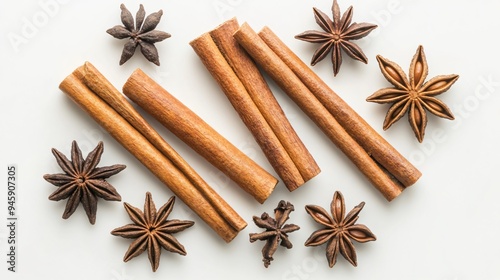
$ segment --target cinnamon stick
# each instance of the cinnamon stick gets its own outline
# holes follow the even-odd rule
[[[187,177],[190,181],[214,207],[229,223],[233,222],[232,216],[236,215],[236,213],[227,214],[225,203],[189,164],[177,153],[135,109],[117,89],[89,62],[85,62],[83,66],[77,68],[73,73],[91,90],[127,121],[151,143],[156,148],[177,168]],[[232,224],[233,227],[237,228],[239,224]]]
[[[232,36],[239,26],[238,21],[234,18],[227,21],[209,33],[204,34],[189,43],[193,48],[221,88],[245,124],[249,129],[271,164],[289,190],[293,191],[318,174],[320,170],[316,163],[288,121],[282,110],[261,74],[246,52],[240,47]]]
[[[280,59],[248,24],[244,23],[234,35],[239,44],[243,46],[246,50],[253,58],[276,82],[322,130],[331,140],[358,168],[373,185],[383,194],[386,199],[390,201],[399,195],[403,191],[403,186],[386,174],[362,147],[357,141],[352,138],[333,116],[285,63]]]
[[[262,204],[272,192],[277,183],[276,179],[233,145],[188,108],[138,68],[129,78],[123,87],[124,94],[154,117],[162,124],[199,154],[233,180],[243,189]]]
[[[220,236],[227,242],[231,241],[246,225],[245,221],[212,189],[193,171],[175,151],[171,148],[172,161],[155,147],[152,143],[121,115],[135,116],[137,122],[149,127],[136,112],[125,104],[123,99],[117,95],[117,91],[112,86],[89,62],[80,67],[62,81],[59,87],[64,92],[87,113],[126,149],[151,171],[154,175],[168,187]],[[103,98],[99,97],[94,90],[105,95],[107,100],[115,99],[112,104],[122,109],[114,110]],[[185,173],[177,167],[175,163],[180,163],[187,170],[192,170]],[[194,182],[200,183],[195,186]]]
[[[337,120],[346,130],[365,150],[369,154],[392,175],[406,187],[413,185],[421,176],[421,172],[415,167],[378,133],[355,111],[340,97],[279,39],[268,27],[264,27],[258,34],[269,47],[294,73],[302,82]]]

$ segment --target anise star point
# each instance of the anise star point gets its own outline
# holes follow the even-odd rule
[[[151,193],[147,191],[144,207],[144,212],[128,203],[123,204],[130,218],[135,223],[129,224],[115,229],[110,233],[113,235],[131,239],[135,239],[129,247],[124,257],[124,262],[127,262],[147,250],[150,263],[154,272],[158,269],[162,247],[168,251],[182,255],[186,255],[187,253],[184,246],[172,235],[194,225],[194,221],[180,220],[167,220],[174,206],[175,198],[173,195],[157,212]]]
[[[143,5],[141,4],[136,16],[135,23],[131,12],[126,8],[124,4],[120,4],[121,14],[121,19],[123,26],[118,25],[105,31],[109,34],[118,39],[124,39],[129,38],[127,42],[124,46],[121,58],[119,64],[122,65],[133,56],[137,47],[140,46],[142,54],[151,62],[159,66],[160,64],[158,52],[154,44],[172,36],[170,34],[162,31],[154,30],[159,23],[163,14],[162,9],[146,17]]]
[[[279,245],[291,249],[293,246],[288,237],[288,233],[296,231],[300,229],[299,226],[292,224],[284,224],[289,218],[290,212],[294,211],[294,206],[289,202],[281,200],[278,204],[274,211],[275,215],[275,218],[270,217],[265,211],[260,217],[254,216],[253,219],[257,227],[267,230],[261,233],[250,233],[250,242],[254,242],[258,240],[265,240],[266,243],[262,250],[263,262],[266,268],[270,265],[273,260],[273,255],[276,251]]]
[[[433,78],[426,82],[424,82],[428,74],[428,66],[423,48],[419,46],[411,62],[409,72],[409,79],[399,65],[379,55],[376,57],[383,75],[394,87],[380,89],[366,99],[366,101],[384,104],[385,103],[393,103],[389,109],[383,124],[383,129],[386,130],[393,124],[400,119],[408,112],[409,121],[412,129],[418,141],[423,142],[427,120],[426,110],[439,117],[451,120],[455,119],[453,114],[446,104],[434,96],[436,96],[448,90],[460,76],[454,74],[448,75],[440,75]]]
[[[343,196],[339,191],[335,191],[330,207],[332,216],[322,207],[314,205],[308,205],[305,207],[308,214],[318,223],[326,227],[313,232],[305,243],[305,246],[319,246],[327,242],[326,255],[330,267],[334,266],[336,262],[338,254],[339,253],[354,266],[357,266],[357,255],[353,244],[351,240],[361,243],[377,240],[375,236],[365,225],[355,223],[357,222],[359,213],[365,205],[364,201],[355,207],[345,216],[345,205]]]
[[[105,180],[126,168],[126,166],[121,164],[103,167],[97,167],[103,152],[103,143],[99,142],[95,149],[89,153],[86,159],[83,159],[82,153],[76,141],[72,141],[71,162],[64,154],[53,148],[52,152],[55,157],[58,164],[65,173],[51,174],[45,174],[42,178],[59,188],[49,196],[50,200],[56,201],[68,199],[65,210],[63,214],[64,219],[69,218],[75,211],[81,202],[91,224],[95,224],[97,208],[97,198],[100,197],[106,200],[115,201],[121,201],[121,197],[113,186]]]
[[[313,10],[316,22],[324,31],[309,30],[295,36],[296,39],[302,40],[308,42],[321,44],[312,57],[311,64],[313,66],[327,56],[331,51],[331,57],[333,65],[334,76],[338,75],[342,61],[342,51],[352,58],[366,64],[368,60],[366,56],[356,43],[350,41],[360,39],[368,35],[377,25],[366,23],[352,23],[353,9],[351,5],[342,16],[337,0],[334,0],[332,7],[333,21],[327,15],[320,10],[314,7]]]

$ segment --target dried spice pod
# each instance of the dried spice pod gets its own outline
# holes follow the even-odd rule
[[[339,253],[354,266],[357,266],[357,255],[353,244],[351,240],[361,243],[377,240],[375,236],[365,225],[355,223],[357,222],[359,213],[365,205],[364,201],[355,207],[345,216],[345,205],[343,196],[340,191],[335,191],[330,207],[331,217],[324,208],[314,205],[306,205],[305,209],[310,216],[318,223],[326,227],[313,232],[305,243],[305,246],[319,246],[327,242],[326,255],[330,267],[334,267]]]
[[[118,39],[124,39],[129,38],[126,44],[125,44],[119,64],[122,65],[132,57],[137,47],[140,46],[142,54],[151,62],[159,66],[160,65],[158,52],[154,44],[170,37],[170,34],[162,31],[154,30],[159,23],[163,14],[162,10],[145,17],[145,12],[142,3],[136,15],[135,26],[133,17],[129,10],[125,6],[124,4],[120,4],[121,11],[121,19],[123,26],[118,25],[107,30],[107,33]]]
[[[97,167],[103,152],[103,143],[99,142],[95,149],[89,153],[85,160],[83,158],[82,153],[76,141],[72,141],[71,162],[66,156],[56,149],[51,150],[64,174],[47,174],[42,177],[50,183],[59,188],[49,196],[50,200],[58,201],[64,199],[68,199],[63,218],[67,219],[74,213],[81,202],[91,224],[95,224],[97,208],[97,198],[100,197],[106,200],[115,201],[121,201],[121,197],[113,186],[104,180],[122,171],[127,166],[119,164],[103,167]]]
[[[408,112],[409,120],[412,129],[419,142],[423,142],[427,120],[426,110],[442,118],[453,120],[454,117],[450,109],[440,100],[435,97],[449,89],[460,76],[454,74],[437,76],[424,83],[428,73],[428,66],[424,52],[423,47],[419,46],[411,62],[409,72],[409,80],[399,65],[379,55],[377,57],[381,71],[384,76],[394,87],[380,89],[366,99],[366,101],[384,104],[387,103],[393,103],[388,112],[384,121],[383,128],[385,131],[393,124],[400,119]]]
[[[253,217],[254,222],[258,227],[267,230],[261,233],[250,233],[250,242],[254,242],[257,240],[265,240],[266,243],[262,250],[264,266],[267,268],[273,259],[273,255],[276,251],[279,245],[291,249],[293,245],[288,238],[288,233],[296,231],[300,229],[300,227],[294,224],[284,224],[289,218],[290,213],[294,210],[294,206],[289,202],[282,200],[278,203],[278,207],[274,209],[275,218],[270,217],[265,211],[260,218],[256,216]]]
[[[157,212],[151,193],[147,191],[144,207],[144,212],[128,203],[124,203],[125,209],[133,223],[114,229],[110,234],[136,240],[130,246],[124,257],[124,262],[126,262],[147,250],[153,272],[157,270],[159,266],[161,247],[168,251],[182,255],[186,255],[187,253],[184,246],[172,235],[194,225],[194,221],[182,220],[166,220],[174,207],[175,199],[173,195]]]
[[[334,76],[338,75],[342,61],[342,50],[353,59],[360,61],[366,64],[368,60],[362,50],[355,44],[350,41],[360,39],[368,35],[377,25],[366,23],[352,23],[353,9],[351,5],[342,16],[337,0],[334,0],[332,8],[333,21],[324,13],[317,8],[313,8],[316,22],[324,31],[309,30],[298,35],[294,38],[312,43],[319,43],[323,44],[315,51],[311,63],[313,66],[327,56],[330,51],[332,55],[332,59]]]

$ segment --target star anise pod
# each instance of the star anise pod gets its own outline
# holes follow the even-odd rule
[[[385,103],[394,103],[389,109],[382,128],[386,130],[393,124],[409,112],[409,122],[419,142],[423,142],[427,121],[427,117],[425,109],[437,116],[448,119],[453,120],[454,117],[450,109],[440,100],[434,97],[448,90],[460,76],[454,74],[437,76],[424,83],[428,73],[428,66],[422,46],[419,46],[412,60],[409,71],[409,80],[404,72],[399,65],[379,55],[377,57],[380,68],[384,76],[394,87],[380,89],[366,99],[368,102]]]
[[[147,192],[144,207],[144,212],[128,203],[123,204],[130,218],[134,223],[130,224],[114,229],[111,234],[126,238],[135,239],[130,246],[124,257],[124,261],[126,262],[142,253],[147,249],[149,258],[153,272],[158,269],[162,247],[169,251],[183,255],[187,254],[184,247],[172,234],[182,231],[187,228],[193,226],[194,222],[185,220],[166,220],[174,207],[175,197],[173,196],[157,211],[150,192]]]
[[[106,200],[117,201],[121,201],[121,197],[113,186],[105,180],[126,168],[126,166],[120,164],[103,167],[96,167],[100,160],[103,150],[103,143],[99,142],[96,148],[88,154],[87,158],[84,160],[81,152],[76,141],[72,141],[71,161],[64,155],[56,149],[52,149],[52,152],[55,157],[58,164],[65,173],[43,175],[44,179],[59,188],[49,196],[50,200],[58,201],[64,199],[68,199],[64,213],[62,217],[65,219],[69,218],[75,211],[81,202],[91,224],[95,223],[97,207],[97,198],[100,197]]]
[[[126,8],[124,4],[121,4],[121,20],[124,26],[116,26],[107,30],[107,33],[118,39],[122,39],[129,38],[127,43],[125,44],[120,61],[120,65],[122,65],[132,57],[138,45],[141,47],[141,51],[146,58],[151,62],[159,66],[160,65],[158,52],[154,44],[170,37],[170,34],[162,31],[154,30],[160,22],[163,12],[162,10],[145,17],[145,11],[142,3],[136,15],[135,24],[131,12]]]
[[[336,76],[342,63],[342,56],[341,49],[352,58],[360,61],[366,64],[368,61],[365,55],[358,45],[349,41],[360,39],[368,35],[377,25],[366,23],[351,23],[353,14],[353,9],[351,5],[341,17],[340,9],[337,0],[334,0],[332,8],[333,21],[325,13],[314,7],[313,9],[316,22],[325,32],[313,30],[310,30],[297,35],[295,38],[304,41],[314,43],[321,43],[322,45],[317,49],[312,58],[311,65],[313,66],[318,62],[325,58],[328,53],[332,53],[331,60],[332,58],[334,76]]]
[[[364,205],[364,201],[355,207],[345,216],[345,207],[343,195],[338,190],[334,194],[330,209],[331,207],[332,218],[323,207],[312,205],[307,205],[306,210],[316,222],[321,224],[326,227],[312,233],[308,240],[305,242],[305,246],[319,246],[327,242],[326,255],[330,268],[335,265],[338,253],[340,252],[344,258],[350,262],[353,266],[357,266],[357,257],[354,246],[351,240],[363,243],[376,240],[375,236],[365,225],[359,224],[355,224],[359,217],[358,216]]]
[[[265,240],[266,243],[262,250],[264,266],[267,268],[273,259],[273,255],[277,249],[279,245],[291,249],[293,245],[288,238],[288,233],[290,233],[300,229],[298,225],[291,224],[283,225],[289,218],[290,213],[294,210],[294,206],[289,202],[282,200],[278,204],[277,208],[274,209],[275,218],[274,219],[265,212],[260,217],[254,216],[253,220],[258,227],[267,230],[261,233],[250,233],[250,242],[254,242],[257,240]]]

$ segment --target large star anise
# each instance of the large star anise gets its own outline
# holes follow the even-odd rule
[[[399,65],[378,55],[377,58],[381,70],[386,79],[395,87],[391,88],[384,88],[377,91],[372,95],[367,98],[367,101],[379,103],[394,103],[390,108],[387,114],[382,128],[386,130],[409,111],[409,121],[412,128],[418,141],[422,142],[425,134],[425,130],[427,123],[427,117],[425,109],[437,116],[448,119],[453,120],[454,117],[450,109],[441,101],[434,97],[448,90],[459,77],[458,75],[440,75],[435,77],[424,83],[428,73],[428,66],[422,46],[419,46],[412,60],[409,71],[409,80],[404,72]]]
[[[187,228],[191,227],[194,223],[193,221],[181,220],[166,220],[174,207],[175,197],[173,196],[157,211],[150,192],[147,192],[144,207],[144,212],[137,208],[127,203],[123,204],[130,218],[135,223],[129,224],[115,229],[110,233],[116,236],[120,236],[125,238],[136,239],[130,246],[124,257],[124,261],[126,262],[142,253],[147,249],[149,258],[153,271],[158,270],[161,252],[161,247],[169,251],[183,255],[187,254],[184,247],[172,234],[182,231]]]
[[[96,148],[88,154],[87,158],[84,160],[80,149],[76,141],[72,141],[71,161],[64,155],[56,149],[52,149],[52,152],[55,157],[58,164],[65,173],[63,174],[47,174],[43,176],[44,179],[59,188],[49,196],[50,200],[58,201],[64,199],[68,199],[65,210],[62,218],[67,219],[73,214],[80,203],[81,202],[91,224],[95,223],[97,207],[97,197],[113,201],[120,201],[121,197],[113,186],[104,180],[122,171],[127,166],[119,164],[103,167],[96,167],[100,160],[103,150],[103,143],[99,142]]]
[[[273,255],[277,249],[279,245],[286,247],[288,249],[292,248],[292,244],[288,238],[288,233],[290,233],[300,229],[298,225],[291,224],[283,225],[289,218],[290,213],[294,210],[294,206],[289,202],[282,200],[278,204],[277,208],[274,209],[275,217],[274,219],[265,212],[260,217],[254,216],[253,219],[256,225],[260,228],[266,229],[266,231],[259,233],[250,233],[250,242],[254,242],[257,240],[265,240],[266,243],[262,250],[264,266],[267,268],[273,259]]]
[[[123,3],[121,6],[121,20],[124,26],[116,26],[107,30],[107,33],[118,39],[122,39],[129,38],[128,42],[125,44],[120,61],[120,65],[122,65],[132,57],[138,45],[141,47],[141,51],[146,58],[151,62],[159,66],[160,65],[158,52],[154,44],[170,37],[170,34],[162,31],[154,30],[159,23],[163,12],[162,10],[151,14],[145,18],[145,11],[142,3],[136,15],[135,26],[133,16]]]
[[[307,205],[306,210],[315,221],[325,226],[325,228],[315,231],[305,243],[305,246],[318,246],[327,242],[326,255],[330,267],[334,267],[339,251],[353,266],[357,266],[357,257],[354,246],[351,239],[361,243],[377,240],[375,236],[365,225],[359,224],[355,224],[359,217],[358,216],[365,203],[362,202],[354,208],[345,217],[345,207],[343,195],[339,191],[335,191],[331,205],[332,218],[323,207],[312,205]]]
[[[337,0],[334,0],[332,8],[333,16],[333,21],[324,13],[317,8],[313,8],[315,19],[317,23],[325,32],[313,30],[306,31],[294,37],[297,39],[313,43],[321,43],[322,45],[317,49],[312,58],[311,65],[313,66],[318,62],[325,58],[327,54],[331,51],[332,55],[332,59],[334,76],[336,76],[342,63],[342,57],[341,50],[343,50],[352,58],[360,61],[366,64],[368,61],[362,50],[355,44],[349,41],[360,39],[368,35],[377,25],[366,23],[352,23],[353,9],[351,5],[341,17],[340,9]]]

